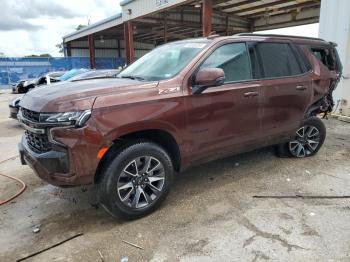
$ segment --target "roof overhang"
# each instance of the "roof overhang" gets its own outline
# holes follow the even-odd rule
[[[120,6],[124,6],[136,0],[124,0],[120,2]]]
[[[97,40],[99,36],[105,39],[123,39],[123,28],[122,24],[127,21],[132,20],[134,27],[134,40],[142,43],[162,44],[166,36],[167,41],[172,41],[201,36],[203,28],[202,21],[202,12],[199,6],[200,0],[123,0],[120,4],[122,8],[122,13],[104,20],[98,23],[89,26],[64,37],[64,42],[80,39],[81,40],[87,40],[86,36],[93,34]],[[237,33],[258,31],[314,23],[318,23],[321,0],[213,0],[212,30],[221,35],[232,35]]]
[[[63,37],[63,41],[65,42],[69,42],[101,31],[120,25],[123,23],[122,18],[122,13],[119,13],[119,14],[112,16],[100,21],[100,22],[95,23],[83,28],[82,29],[67,35]]]

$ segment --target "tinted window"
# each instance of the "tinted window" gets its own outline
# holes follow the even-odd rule
[[[308,58],[306,56],[303,50],[304,48],[308,48],[307,47],[299,45],[295,45],[291,47],[293,48],[293,50],[297,57],[300,65],[302,69],[302,72],[305,73],[311,70],[312,68]]]
[[[319,60],[330,70],[334,70],[335,66],[334,62],[332,58],[331,52],[327,49],[317,48],[311,48],[311,50],[315,57]]]
[[[239,81],[251,79],[251,73],[249,59],[246,46],[244,43],[233,43],[224,45],[216,49],[206,60],[202,65],[201,68],[220,68],[224,70],[225,74],[225,82]]]
[[[252,43],[248,43],[249,53],[250,58],[251,62],[252,74],[254,79],[264,78],[263,77],[263,76],[261,68],[259,64],[258,58],[256,52],[256,48],[255,50],[256,43],[250,42]]]
[[[288,44],[272,43],[258,43],[257,46],[257,51],[261,59],[265,78],[283,77],[288,76],[297,75],[302,73],[302,71],[295,56],[293,52]]]

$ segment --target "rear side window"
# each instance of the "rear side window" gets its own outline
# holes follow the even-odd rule
[[[277,43],[259,43],[256,45],[256,49],[259,56],[262,64],[263,74],[265,78],[269,78],[284,77],[302,74],[302,70],[289,44]]]
[[[335,70],[335,62],[329,49],[325,48],[311,47],[311,50],[314,56],[319,60],[330,70]]]
[[[249,57],[247,52],[246,43],[233,43],[231,44],[227,44],[217,48],[204,62],[200,68],[220,68],[224,70],[225,74],[225,82],[243,81],[251,79],[251,73]]]

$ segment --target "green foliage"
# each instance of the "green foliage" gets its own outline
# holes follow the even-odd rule
[[[61,44],[57,44],[56,47],[57,48],[59,49],[59,53],[64,53],[64,47],[63,43],[59,43]]]
[[[86,25],[79,24],[76,28],[77,32],[78,31],[86,27]]]
[[[53,57],[49,54],[44,54],[36,55],[32,54],[34,55],[29,55],[24,57],[28,58],[41,57],[45,58],[49,58]]]

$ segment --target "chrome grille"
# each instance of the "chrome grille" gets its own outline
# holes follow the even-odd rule
[[[33,111],[23,108],[21,108],[22,115],[25,119],[35,122],[39,122],[40,120],[40,113]]]
[[[52,146],[48,139],[48,137],[46,134],[44,135],[35,134],[28,131],[25,131],[25,134],[27,142],[30,148],[34,151],[40,153],[47,152],[51,150],[52,148]]]

